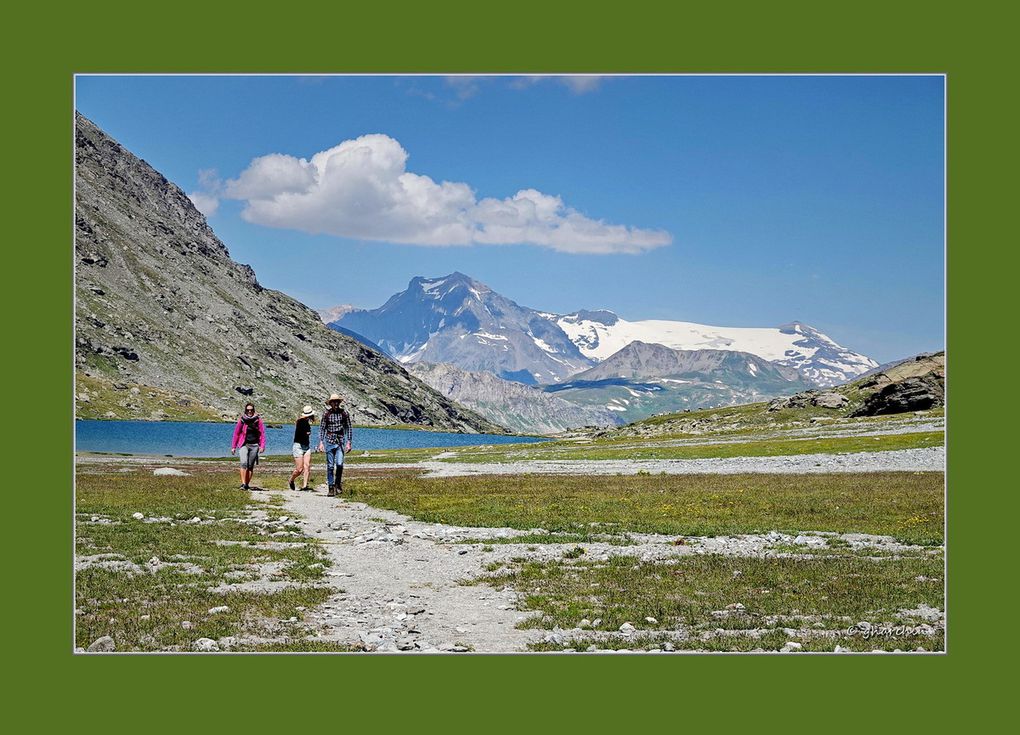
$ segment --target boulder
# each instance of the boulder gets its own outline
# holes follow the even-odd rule
[[[944,376],[933,371],[923,376],[909,378],[887,385],[869,397],[852,415],[857,416],[869,416],[895,414],[929,409],[944,405],[945,399]]]
[[[822,408],[833,409],[838,409],[847,405],[849,401],[843,394],[833,391],[828,391],[815,396],[811,400],[812,405]]]
[[[116,648],[115,643],[113,638],[109,636],[102,636],[91,643],[86,650],[89,652],[113,652]]]
[[[153,475],[158,476],[188,476],[188,473],[176,468],[166,467],[154,469],[153,471]]]
[[[219,645],[215,640],[203,637],[195,641],[193,645],[193,650],[201,652],[215,652],[220,650]]]

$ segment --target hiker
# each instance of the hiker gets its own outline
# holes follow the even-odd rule
[[[353,430],[349,413],[343,406],[343,400],[340,395],[332,393],[327,401],[328,408],[321,417],[320,426],[318,451],[325,451],[327,471],[328,496],[338,496],[342,491],[342,482],[344,453],[350,451],[353,434]]]
[[[310,405],[305,405],[301,414],[296,420],[293,447],[293,455],[295,466],[289,481],[289,488],[295,491],[295,480],[299,475],[303,475],[301,491],[309,490],[308,484],[310,471],[311,447],[310,443],[311,429],[311,423],[314,419],[314,413]]]
[[[261,416],[257,414],[254,404],[247,403],[235,427],[231,448],[231,454],[238,453],[240,460],[240,469],[241,489],[250,490],[250,483],[255,465],[258,463],[259,452],[265,450],[265,427]]]

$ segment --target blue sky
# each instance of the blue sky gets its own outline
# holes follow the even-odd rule
[[[611,77],[582,79],[501,77],[83,77],[76,79],[76,108],[200,201],[217,204],[208,221],[236,260],[252,264],[261,282],[319,308],[341,303],[377,307],[416,275],[437,276],[459,269],[525,306],[564,313],[581,308],[609,308],[627,319],[668,318],[726,326],[773,326],[797,319],[815,326],[841,343],[882,361],[943,347],[943,81],[941,77]],[[358,138],[333,159],[312,156]]]

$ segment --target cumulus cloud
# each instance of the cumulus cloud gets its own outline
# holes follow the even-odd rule
[[[238,177],[223,183],[223,197],[245,201],[242,217],[249,222],[267,226],[360,239],[429,246],[531,244],[569,253],[638,253],[672,243],[669,232],[608,223],[587,216],[566,205],[561,198],[528,188],[506,198],[478,198],[468,183],[442,182],[407,170],[408,153],[399,142],[386,135],[372,134],[349,140],[306,159],[282,154],[271,154],[254,159]]]
[[[200,192],[190,192],[188,196],[196,209],[208,218],[212,216],[218,210],[219,204],[219,198],[214,194]]]

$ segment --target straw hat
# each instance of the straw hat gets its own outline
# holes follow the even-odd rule
[[[332,393],[327,400],[327,404],[331,403],[334,401],[338,401],[342,403],[344,399],[340,395],[336,393]]]
[[[314,416],[314,412],[311,405],[305,405],[302,410],[302,417],[310,417]]]

